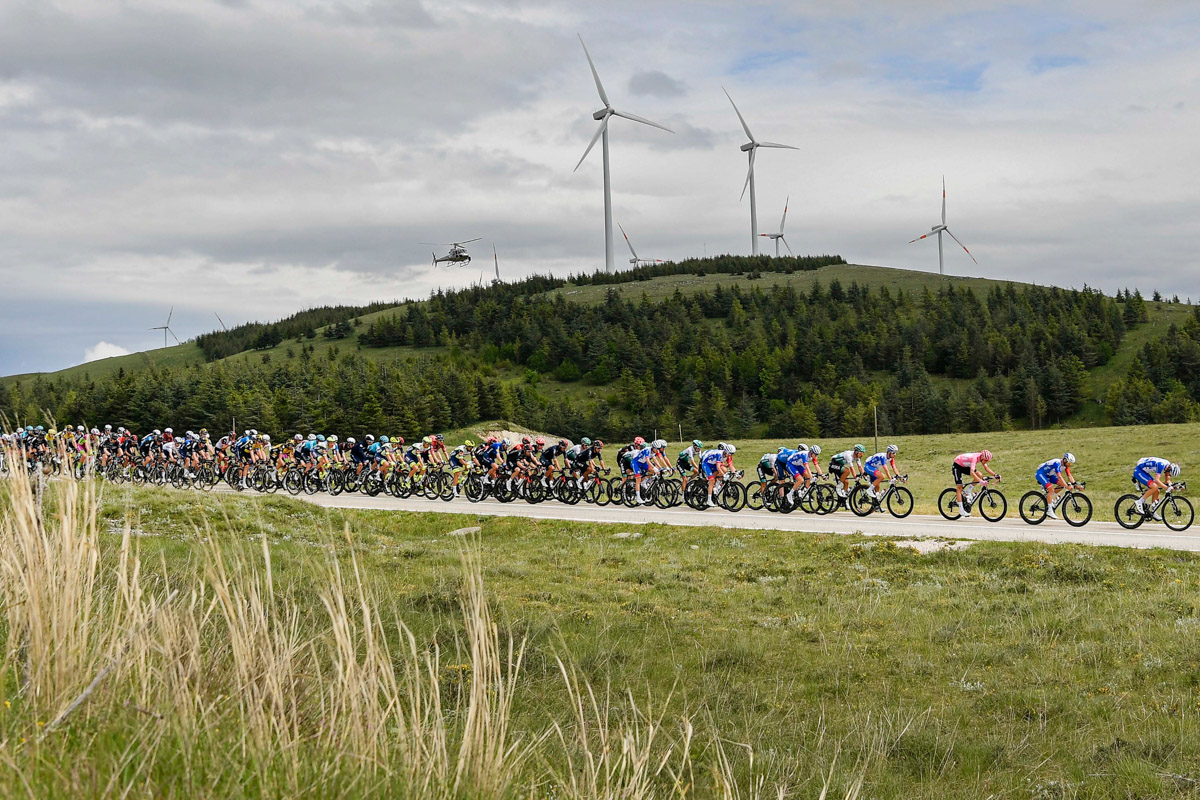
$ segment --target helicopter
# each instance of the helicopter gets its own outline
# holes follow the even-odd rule
[[[433,266],[435,267],[440,263],[455,264],[465,266],[469,265],[472,260],[464,245],[475,241],[479,241],[482,237],[472,239],[461,242],[447,243],[420,243],[433,246],[448,246],[450,249],[447,255],[442,257],[437,257],[435,252],[433,255]]]

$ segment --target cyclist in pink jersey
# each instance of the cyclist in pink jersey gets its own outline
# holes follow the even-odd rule
[[[952,467],[957,502],[963,518],[970,518],[969,510],[962,500],[964,478],[968,477],[974,482],[981,482],[985,479],[979,471],[980,466],[991,476],[998,477],[988,464],[992,459],[992,453],[986,449],[978,452],[961,454],[955,458]]]

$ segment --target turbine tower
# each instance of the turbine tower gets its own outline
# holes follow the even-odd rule
[[[775,257],[779,258],[779,245],[781,240],[791,256],[793,254],[784,236],[784,229],[790,196],[785,201],[785,207],[778,233],[764,233],[759,236],[775,240]]]
[[[177,337],[171,329],[169,325],[171,319],[173,315],[173,305],[170,310],[165,326],[156,326],[149,329],[150,330],[163,330],[164,334],[164,347],[168,346],[167,338],[167,334],[170,333],[171,337],[175,339],[178,345],[180,343]]]
[[[937,234],[939,261],[939,274],[944,274],[944,263],[942,233],[948,234],[967,254],[977,265],[978,262],[961,241],[949,230],[946,220],[946,196],[945,181],[943,175],[943,191],[941,215],[941,224],[932,227],[930,233],[924,234],[909,242],[913,243],[927,238],[935,233]]]
[[[612,219],[608,125],[610,117],[617,116],[674,133],[670,129],[644,118],[617,110],[611,105],[586,46],[579,35],[580,42],[585,52],[599,95],[605,107],[593,113],[593,118],[601,123],[599,127],[576,166],[576,172],[596,143],[598,139],[602,140],[603,179],[604,199],[606,272],[613,273],[615,261],[613,247]]]
[[[734,109],[749,140],[739,148],[743,151],[748,153],[749,167],[747,178],[743,188],[742,197],[744,197],[748,186],[750,194],[751,222],[752,234],[752,255],[758,255],[759,251],[755,185],[754,171],[755,157],[756,150],[761,147],[798,150],[798,148],[783,144],[767,142],[761,142],[755,139],[747,124],[727,90],[724,90]]]
[[[624,231],[622,226],[618,223],[619,228],[626,241],[632,256],[630,262],[635,268],[643,264],[650,264],[663,263],[662,259],[645,259],[638,256],[626,232]]]

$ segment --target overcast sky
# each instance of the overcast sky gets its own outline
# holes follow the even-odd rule
[[[399,298],[479,280],[478,269],[431,269],[426,242],[483,237],[471,249],[489,269],[494,241],[504,276],[590,271],[604,264],[600,148],[572,173],[596,126],[590,115],[601,105],[576,34],[582,32],[614,106],[673,127],[674,135],[616,118],[611,127],[614,212],[643,256],[665,258],[750,250],[749,206],[739,198],[745,176],[744,134],[721,88],[728,88],[757,138],[798,146],[799,151],[761,150],[756,164],[761,231],[773,230],[789,194],[788,240],[798,253],[837,253],[856,263],[937,270],[936,243],[906,243],[938,221],[942,175],[946,175],[950,227],[980,260],[947,248],[947,272],[1074,286],[1136,286],[1200,298],[1196,245],[1200,243],[1200,5],[1178,2],[997,3],[975,0],[812,3],[638,2],[182,0],[0,0],[0,374],[61,368],[92,357],[161,346],[159,326],[174,305],[173,329],[182,340],[226,323],[273,319],[311,305]]]

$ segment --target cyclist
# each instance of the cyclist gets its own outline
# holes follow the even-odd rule
[[[849,490],[849,482],[851,477],[858,478],[862,473],[862,465],[861,460],[866,448],[861,444],[856,444],[852,449],[840,452],[831,458],[829,464],[829,471],[840,481],[840,485],[837,489],[838,496],[843,499],[847,497]]]
[[[632,471],[632,467],[631,462],[633,453],[637,452],[645,448],[646,443],[643,437],[637,435],[632,443],[624,446],[619,449],[616,456],[618,469],[621,479],[621,487],[623,487]]]
[[[883,480],[898,477],[899,473],[895,463],[895,457],[899,448],[894,444],[889,444],[883,452],[875,454],[866,459],[863,465],[863,469],[871,483],[867,491],[870,498],[878,500],[880,496],[880,486]]]
[[[794,504],[797,500],[796,494],[803,484],[805,495],[811,485],[813,478],[813,471],[810,466],[816,467],[816,457],[821,453],[821,448],[815,444],[810,448],[801,442],[795,450],[787,450],[787,456],[781,460],[777,457],[775,468],[777,477],[780,481],[784,481],[787,477],[791,477],[793,482],[787,496],[789,502]]]
[[[1135,503],[1136,510],[1140,513],[1145,513],[1145,503],[1148,499],[1152,505],[1158,501],[1161,490],[1168,489],[1171,485],[1171,479],[1179,476],[1181,469],[1179,464],[1158,457],[1146,457],[1138,460],[1133,473],[1133,479],[1143,491],[1142,495]],[[1153,518],[1161,521],[1161,514],[1156,511]]]
[[[453,480],[452,485],[454,496],[459,497],[459,484],[464,472],[476,462],[473,455],[474,442],[468,438],[463,444],[459,445],[449,452],[447,463],[452,470]]]
[[[553,445],[542,449],[539,456],[540,468],[543,473],[543,484],[547,485],[553,478],[556,470],[565,470],[564,466],[560,465],[560,457],[566,462],[565,455],[572,446],[570,441],[564,438]]]
[[[690,476],[699,476],[699,462],[703,447],[701,440],[697,439],[692,441],[690,446],[679,453],[676,463],[676,467],[680,472],[682,483],[682,490],[686,491],[687,484]]]
[[[1075,455],[1067,451],[1061,458],[1053,459],[1045,462],[1038,467],[1035,474],[1035,481],[1044,488],[1047,504],[1047,516],[1052,519],[1058,518],[1055,512],[1056,503],[1055,498],[1056,487],[1060,486],[1064,488],[1074,481],[1070,468],[1076,461]]]
[[[713,497],[714,488],[717,479],[722,478],[729,470],[732,460],[732,455],[737,452],[734,445],[721,442],[715,449],[704,452],[701,457],[701,470],[708,483],[708,490],[707,503],[708,507],[714,507],[716,503]]]
[[[979,471],[980,466],[990,475],[994,477],[1000,477],[990,468],[989,463],[993,457],[992,453],[987,449],[972,453],[962,453],[954,459],[952,466],[952,473],[956,491],[956,497],[962,518],[971,518],[969,507],[972,498],[968,498],[967,502],[963,503],[963,487],[964,477],[970,477],[973,483],[981,483],[985,481],[984,477]]]
[[[777,459],[782,458],[786,461],[787,454],[794,452],[785,446],[780,446],[775,453],[769,452],[763,454],[756,467],[757,474],[760,481],[765,484],[781,479],[781,476],[777,475],[776,465]]]

